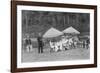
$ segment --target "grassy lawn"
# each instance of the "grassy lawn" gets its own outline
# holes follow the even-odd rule
[[[24,49],[22,52],[22,62],[33,62],[46,61],[58,61],[71,60],[76,60],[89,59],[90,55],[90,50],[89,49],[81,48],[73,49],[75,48],[67,50],[65,52],[65,50],[57,52],[51,52],[50,54],[50,49],[48,48],[44,49],[44,53],[38,53],[38,48],[33,48],[33,51],[29,52],[26,52]]]

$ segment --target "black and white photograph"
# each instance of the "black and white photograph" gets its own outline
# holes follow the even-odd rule
[[[43,66],[41,65],[42,63],[44,67],[45,66],[47,62],[48,64],[47,66],[49,66],[49,62],[51,67],[53,64],[57,64],[58,65],[63,63],[63,64],[67,63],[68,65],[79,64],[84,64],[93,63],[93,61],[94,55],[93,57],[94,52],[93,49],[94,51],[93,45],[94,47],[93,40],[94,42],[93,37],[95,36],[92,36],[94,31],[93,30],[93,23],[91,22],[94,22],[93,17],[94,15],[92,10],[81,9],[67,8],[54,8],[34,6],[20,6],[19,5],[17,14],[19,14],[17,20],[18,18],[18,28],[17,28],[19,33],[18,34],[18,63],[20,60],[20,63],[24,64],[33,63],[37,65],[35,66]],[[39,63],[37,64],[35,63]]]
[[[12,39],[11,60],[12,71],[17,72],[30,71],[34,71],[53,70],[66,69],[81,68],[96,67],[97,63],[97,58],[96,53],[97,55],[97,50],[96,41],[97,41],[96,37],[97,33],[96,27],[96,6],[83,5],[65,4],[53,3],[29,2],[25,2],[21,1],[23,2],[15,2],[13,3],[12,12],[12,31],[11,29],[12,35]]]
[[[79,60],[90,59],[90,14],[88,13],[83,13],[61,12],[43,11],[25,10],[20,11],[22,12],[22,36],[21,34],[22,40],[22,46],[21,51],[22,49],[21,56],[22,56],[21,61],[24,62],[32,62],[49,61],[54,61],[75,60]]]

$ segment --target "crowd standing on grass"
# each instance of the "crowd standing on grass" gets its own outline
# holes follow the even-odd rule
[[[73,49],[77,48],[81,46],[81,48],[84,48],[89,49],[90,47],[89,48],[90,44],[90,40],[88,39],[85,41],[76,40],[72,37],[70,37],[62,36],[60,40],[56,41],[49,40],[49,47],[50,45],[49,49],[50,47],[50,52],[56,52],[66,50]],[[40,34],[42,33],[39,33],[37,38],[38,46],[38,53],[43,53],[44,46],[45,46],[42,35]],[[29,35],[28,34],[25,40],[26,47],[26,51],[29,52],[33,50],[32,41]],[[82,44],[79,44],[80,43]]]

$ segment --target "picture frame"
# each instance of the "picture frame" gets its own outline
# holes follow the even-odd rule
[[[55,3],[39,2],[23,1],[11,1],[11,71],[12,73],[17,72],[21,72],[38,71],[54,70],[71,69],[84,68],[88,68],[97,67],[97,6],[93,5],[87,5],[71,4]],[[83,63],[80,61],[74,61],[73,63],[71,62],[62,61],[61,64],[60,65],[60,60],[58,63],[57,61],[53,63],[54,62],[48,63],[50,62],[42,62],[42,65],[40,61],[39,63],[34,62],[32,63],[36,63],[36,65],[34,64],[30,64],[26,66],[24,65],[20,67],[19,67],[18,63],[20,59],[21,61],[21,57],[19,57],[20,51],[18,50],[22,48],[20,47],[18,47],[22,44],[20,40],[19,42],[18,39],[21,40],[18,37],[22,35],[20,32],[24,33],[22,32],[23,30],[23,26],[21,31],[21,29],[20,24],[23,23],[20,18],[22,16],[21,13],[22,10],[26,10],[27,12],[27,10],[44,11],[42,10],[46,11],[65,12],[69,12],[70,15],[70,12],[74,13],[74,12],[78,13],[77,12],[81,13],[79,12],[86,13],[90,13],[90,34],[93,34],[89,36],[92,38],[89,40],[92,40],[90,50],[91,51],[90,54],[91,58],[89,58],[93,60],[92,61],[91,63],[90,60]],[[76,62],[80,62],[81,63],[76,63]],[[62,62],[66,62],[65,63],[62,63]],[[69,10],[69,11],[67,10],[68,8]],[[91,53],[92,51],[92,55]],[[41,10],[38,10],[39,9]],[[92,20],[94,21],[91,21]],[[68,64],[69,63],[71,64]],[[51,64],[53,65],[50,65]]]

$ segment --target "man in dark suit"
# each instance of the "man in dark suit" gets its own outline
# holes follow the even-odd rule
[[[43,43],[41,33],[39,33],[39,35],[37,39],[38,41],[38,53],[43,53]]]

